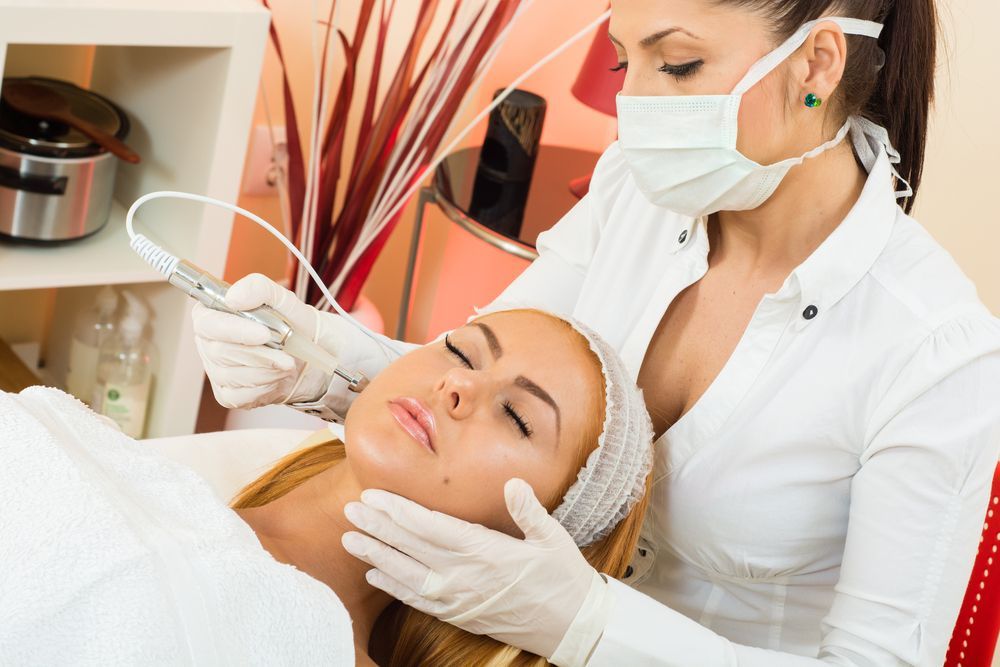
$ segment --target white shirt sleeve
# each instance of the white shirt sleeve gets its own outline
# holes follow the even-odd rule
[[[735,644],[688,618],[621,583],[612,580],[607,622],[587,664],[593,667],[636,665],[724,667],[786,667],[816,665],[941,665],[965,591],[981,533],[1000,441],[1000,321],[980,317],[945,323],[926,338],[869,412],[866,442],[851,489],[851,502],[844,556],[833,603],[823,622],[819,656],[807,657]]]
[[[561,314],[571,314],[578,298],[603,229],[628,173],[628,168],[615,141],[602,155],[594,169],[589,192],[553,227],[539,235],[536,245],[539,253],[538,258],[484,310],[496,310],[513,307],[533,307]]]

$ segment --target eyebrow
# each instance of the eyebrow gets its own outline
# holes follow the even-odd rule
[[[555,411],[557,434],[561,429],[561,413],[558,405],[552,397],[543,389],[528,378],[519,375],[515,380],[515,385],[527,391],[547,404]]]
[[[674,33],[679,32],[687,35],[695,39],[702,39],[682,27],[672,27],[652,34],[642,39],[638,44],[644,48],[648,48],[654,45],[664,38]],[[609,33],[608,36],[611,41],[621,47],[624,48],[620,41]]]
[[[503,349],[494,331],[486,324],[479,322],[474,322],[473,325],[479,328],[485,337],[491,353],[495,360],[499,359],[503,354]]]

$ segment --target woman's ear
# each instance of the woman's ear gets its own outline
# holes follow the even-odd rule
[[[824,101],[830,98],[843,77],[847,55],[847,45],[845,36],[841,28],[832,22],[821,22],[813,30],[802,47],[801,56],[804,65],[798,104],[805,105],[805,96],[811,94]]]

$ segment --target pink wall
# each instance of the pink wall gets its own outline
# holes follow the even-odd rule
[[[535,0],[521,16],[470,107],[469,119],[489,103],[495,90],[502,88],[607,9],[608,0]],[[586,107],[574,98],[570,91],[591,42],[589,35],[530,77],[521,87],[545,97],[548,102],[548,114],[542,136],[543,143],[575,147],[600,151],[615,137],[615,123],[612,118]]]

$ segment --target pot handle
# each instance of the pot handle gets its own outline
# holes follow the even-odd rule
[[[66,190],[68,178],[64,176],[58,177],[48,177],[22,174],[17,170],[6,167],[0,166],[0,187],[40,194],[57,195],[63,195]]]

